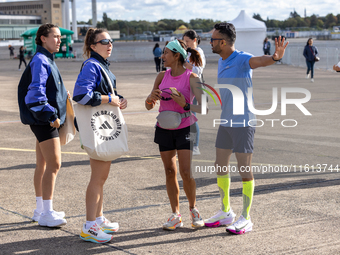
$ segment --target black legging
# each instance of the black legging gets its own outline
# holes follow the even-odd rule
[[[21,67],[22,62],[24,62],[26,68],[27,64],[24,58],[20,57],[19,70]]]
[[[154,59],[156,66],[156,72],[160,72],[160,70],[161,58],[159,57],[155,57]]]

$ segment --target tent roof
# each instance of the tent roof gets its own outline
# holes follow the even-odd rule
[[[35,27],[37,28],[34,28],[27,30],[19,36],[24,37],[28,37],[34,35],[36,35],[39,28],[40,27]],[[61,35],[72,35],[74,32],[73,31],[62,28],[59,28],[61,33]]]
[[[236,32],[241,31],[267,31],[266,26],[264,22],[257,20],[247,15],[243,9],[239,14],[238,17],[231,21],[229,22],[231,23],[235,26],[236,30]]]
[[[177,30],[172,33],[174,34],[184,34],[188,29],[185,25],[181,25]]]

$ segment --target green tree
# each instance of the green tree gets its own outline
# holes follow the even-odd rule
[[[310,27],[317,27],[318,18],[317,17],[314,13],[310,18]]]
[[[295,10],[294,8],[294,12],[290,12],[290,16],[288,17],[293,18],[301,17]]]
[[[331,28],[337,24],[337,17],[335,16],[331,13],[329,14],[327,14],[325,18],[325,21],[324,26],[327,28]]]
[[[317,24],[317,28],[321,29],[322,28],[324,27],[324,21],[323,23],[322,19],[318,19]]]
[[[253,17],[253,18],[259,20],[259,21],[263,21],[264,23],[264,21],[261,16],[260,14],[255,14],[254,12]]]

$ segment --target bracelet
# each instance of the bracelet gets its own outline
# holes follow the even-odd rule
[[[272,60],[276,62],[281,60],[283,58],[276,60],[274,59],[272,55]]]
[[[154,102],[149,103],[146,99],[145,101],[146,103],[150,105],[154,104],[152,103]]]
[[[108,94],[109,99],[108,103],[111,103],[112,100],[111,93]]]

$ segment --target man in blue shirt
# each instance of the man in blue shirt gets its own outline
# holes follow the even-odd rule
[[[250,54],[235,49],[236,33],[234,25],[230,23],[220,23],[215,25],[210,44],[213,52],[221,56],[218,63],[218,81],[222,102],[221,124],[219,128],[216,140],[216,159],[215,166],[217,174],[217,183],[219,188],[222,204],[221,209],[216,215],[204,221],[207,227],[216,227],[220,225],[230,225],[234,220],[236,215],[230,207],[229,198],[230,182],[229,163],[231,155],[234,151],[238,165],[238,169],[242,179],[243,185],[243,209],[242,214],[238,220],[231,225],[227,227],[226,231],[233,234],[243,234],[252,230],[253,223],[251,221],[249,213],[253,197],[254,189],[254,179],[251,167],[251,163],[253,150],[253,143],[256,123],[252,122],[257,117],[249,110],[248,103],[248,97],[253,95],[248,95],[248,88],[252,88],[252,69],[271,65],[280,60],[283,56],[288,43],[284,44],[284,39],[275,40],[275,53],[271,56],[267,55],[256,57]]]

